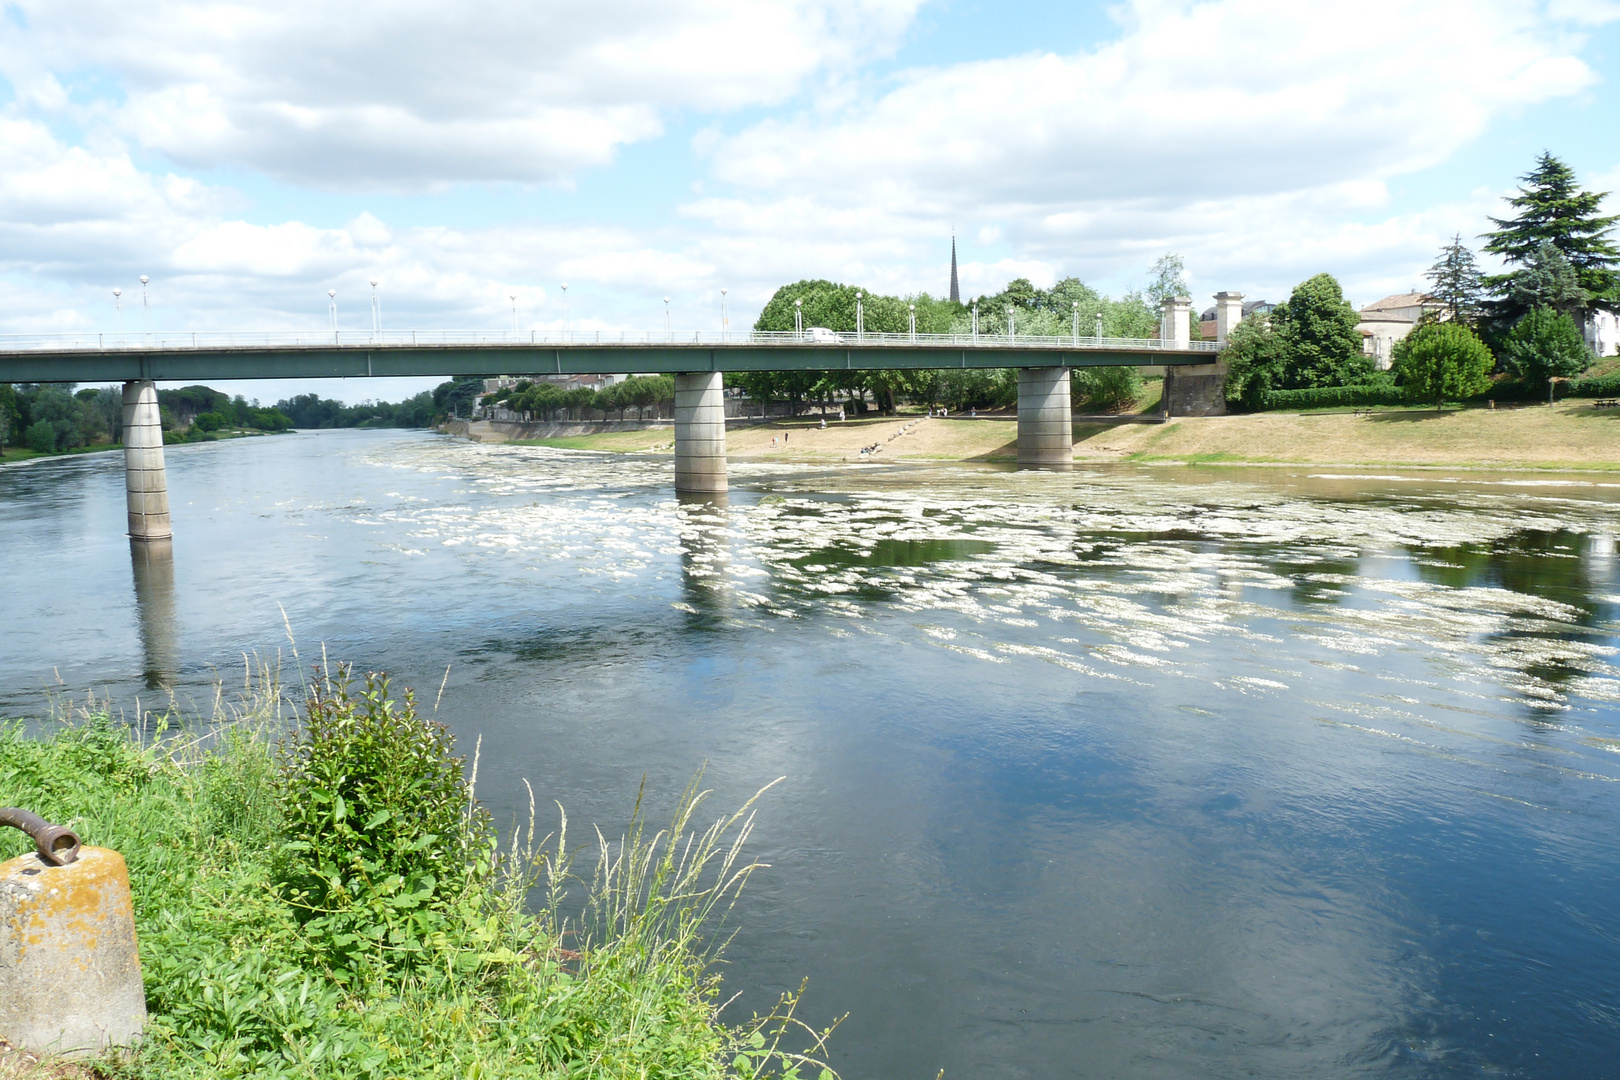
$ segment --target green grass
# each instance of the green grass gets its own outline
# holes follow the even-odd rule
[[[81,1075],[119,1077],[493,1078],[703,1078],[831,1075],[792,1048],[821,1052],[825,1037],[792,1018],[798,995],[786,994],[772,1014],[735,1026],[721,1020],[716,969],[732,903],[755,867],[742,859],[754,802],[704,828],[697,823],[706,795],[693,784],[676,803],[671,827],[648,830],[639,798],[628,830],[612,842],[597,830],[576,875],[565,818],[551,837],[539,838],[533,818],[498,843],[493,833],[426,879],[386,874],[341,842],[389,836],[409,858],[446,844],[371,822],[347,825],[321,853],[339,870],[318,906],[289,884],[288,864],[309,855],[291,836],[294,817],[307,837],[313,791],[295,763],[319,736],[299,730],[275,679],[263,669],[249,674],[238,702],[144,741],[92,704],[41,724],[0,724],[0,805],[24,806],[77,830],[86,844],[118,849],[129,865],[150,1016],[144,1041],[133,1055],[78,1067]],[[418,724],[418,747],[448,736],[380,688],[370,683],[344,706],[353,718],[369,709],[396,727]],[[449,758],[470,837],[486,835],[457,760]],[[0,859],[28,850],[23,834],[0,829]],[[374,743],[357,753],[355,770],[388,759]],[[29,1075],[29,1065],[0,1057],[0,1076]]]
[[[0,448],[0,463],[24,461],[36,458],[114,451],[122,451],[122,444],[97,444],[47,453],[41,453],[25,447],[11,446]]]

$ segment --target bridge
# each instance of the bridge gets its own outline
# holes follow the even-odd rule
[[[1018,369],[1018,463],[1031,467],[1072,468],[1072,433],[1069,368],[1160,365],[1206,381],[1220,378],[1216,355],[1241,317],[1241,293],[1217,293],[1217,341],[1190,341],[1189,297],[1166,299],[1160,339],[1127,339],[1080,335],[1034,336],[1005,333],[935,334],[810,331],[697,333],[579,331],[550,336],[541,331],[382,331],[74,333],[0,337],[0,382],[122,382],[129,535],[138,542],[166,541],[172,537],[156,382],[242,379],[665,373],[675,375],[675,486],[678,493],[717,494],[727,490],[722,376],[727,372],[995,368]]]

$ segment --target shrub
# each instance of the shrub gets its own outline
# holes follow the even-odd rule
[[[1111,367],[1082,368],[1074,370],[1072,391],[1076,397],[1105,410],[1132,408],[1142,395],[1143,385],[1139,370],[1134,367]]]
[[[212,432],[220,430],[225,425],[226,419],[220,412],[203,412],[194,417],[193,426],[202,432]]]
[[[29,449],[39,453],[51,453],[55,451],[57,443],[57,434],[53,425],[48,420],[40,420],[26,428],[24,435],[24,440]]]
[[[1490,374],[1496,361],[1490,350],[1468,326],[1458,322],[1423,324],[1395,347],[1392,372],[1411,401],[1435,404],[1438,410],[1447,397],[1456,400],[1480,394],[1490,387]]]
[[[386,967],[422,956],[425,942],[438,930],[450,895],[445,886],[458,886],[492,844],[492,831],[487,812],[477,806],[446,726],[418,718],[410,690],[397,702],[390,697],[388,679],[372,673],[358,692],[345,668],[334,677],[318,676],[308,702],[305,725],[283,749],[278,795],[287,841],[281,848],[276,870],[285,896],[303,913],[311,940],[325,945],[326,959],[339,969],[354,972],[372,964]]]
[[[1620,397],[1620,374],[1571,380],[1565,387],[1566,396],[1590,398]]]

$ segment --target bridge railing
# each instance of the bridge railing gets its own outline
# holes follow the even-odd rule
[[[165,351],[284,348],[351,348],[358,349],[469,346],[555,347],[624,346],[720,346],[775,345],[997,348],[1219,352],[1220,344],[1195,340],[1181,345],[1161,340],[1073,335],[963,334],[779,331],[691,332],[583,330],[573,331],[513,330],[390,330],[379,332],[358,330],[322,331],[177,332],[121,333],[75,332],[41,335],[0,335],[0,352]]]

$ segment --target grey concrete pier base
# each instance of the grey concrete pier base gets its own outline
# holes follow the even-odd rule
[[[1017,432],[1017,461],[1018,465],[1056,469],[1073,468],[1073,431],[1071,410],[1070,371],[1066,368],[1033,368],[1018,370]]]
[[[725,428],[722,375],[718,372],[675,374],[675,427],[676,491],[686,493],[714,493],[727,491]]]
[[[126,491],[129,537],[139,541],[167,540],[172,536],[166,478],[160,413],[155,384],[149,380],[138,380],[125,383],[122,408],[126,477]]]

